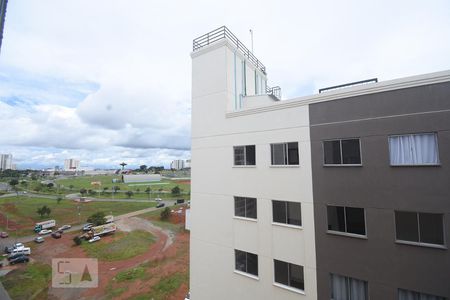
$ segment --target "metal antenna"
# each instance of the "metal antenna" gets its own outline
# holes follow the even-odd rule
[[[253,30],[251,29],[249,30],[251,37],[251,51],[253,54]]]

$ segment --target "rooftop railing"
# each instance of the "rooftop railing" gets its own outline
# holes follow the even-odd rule
[[[222,26],[193,40],[193,51],[196,51],[204,47],[219,41],[223,39],[227,39],[236,47],[238,51],[246,57],[249,61],[255,65],[255,67],[265,74],[266,74],[266,68],[253,54],[226,26]]]
[[[281,100],[281,88],[278,86],[274,86],[276,87],[266,87],[266,92],[267,94],[272,96],[276,98],[276,100]]]
[[[370,79],[354,82],[338,85],[324,88],[319,89],[319,93],[321,93],[327,91],[343,88],[357,85],[361,85],[371,83],[377,83],[379,79],[375,78],[371,78],[373,79]]]

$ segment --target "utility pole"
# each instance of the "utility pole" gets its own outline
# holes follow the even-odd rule
[[[249,30],[251,37],[251,51],[253,54],[253,30],[251,29]]]

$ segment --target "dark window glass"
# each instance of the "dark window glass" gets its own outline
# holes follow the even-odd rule
[[[302,225],[301,218],[301,205],[300,203],[292,202],[286,202],[287,204],[287,224],[297,225],[300,226]]]
[[[274,201],[276,200],[272,201],[273,207],[273,222],[284,223],[286,223],[287,216],[286,213],[286,202],[282,201]]]
[[[235,197],[235,216],[244,217],[245,217],[245,198],[241,197]]]
[[[235,197],[235,216],[250,218],[252,218],[256,219],[257,217],[257,203],[256,198]]]
[[[250,253],[246,253],[247,255],[247,273],[254,274],[252,275],[258,276],[258,256],[255,254]]]
[[[287,143],[288,149],[288,164],[291,165],[298,165],[299,163],[299,155],[298,146],[298,142]]]
[[[346,216],[346,222],[347,232],[356,234],[365,235],[365,222],[364,209],[362,208],[357,208],[347,207],[345,208]]]
[[[245,165],[245,150],[244,146],[236,146],[238,147],[234,147],[234,164],[237,165]]]
[[[272,144],[271,147],[272,161],[272,165],[285,165],[286,163],[285,158],[285,144]]]
[[[396,233],[396,239],[401,240],[419,242],[418,223],[417,213],[413,212],[407,212],[395,211]]]
[[[293,264],[277,260],[274,261],[275,282],[288,286],[302,290],[304,290],[304,280],[303,267],[298,265]]]
[[[256,198],[246,198],[246,213],[245,217],[249,218],[253,218],[256,219],[257,217],[257,202]]]
[[[238,250],[235,250],[235,269],[239,271],[246,272],[247,268],[246,267],[246,252]]]
[[[328,230],[338,231],[345,232],[345,216],[344,207],[331,206],[327,206],[328,227]]]
[[[289,269],[289,264],[285,262],[276,260],[274,260],[275,278],[275,282],[280,283],[285,285],[289,285],[289,278],[288,274],[289,272],[288,267]]]
[[[351,139],[347,140],[342,140],[342,163],[345,164],[361,164],[360,147],[360,140],[358,139]]]
[[[255,145],[247,145],[249,146],[245,146],[246,156],[246,165],[254,165],[256,164],[255,153]]]
[[[298,265],[290,264],[289,265],[289,286],[299,289],[304,290],[304,280],[303,267]]]
[[[398,299],[401,300],[446,300],[447,298],[439,296],[430,295],[430,294],[421,293],[409,290],[399,289],[398,292]]]
[[[327,164],[340,164],[342,163],[341,158],[341,148],[339,139],[334,141],[325,141],[323,142],[324,152],[324,163]]]
[[[365,300],[369,299],[368,294],[368,285],[367,281],[365,281],[349,277],[339,275],[335,274],[330,274],[330,283],[331,299],[338,300]]]
[[[441,214],[425,213],[419,213],[420,237],[420,242],[425,243],[433,244],[437,244],[444,245],[443,222],[443,217]]]

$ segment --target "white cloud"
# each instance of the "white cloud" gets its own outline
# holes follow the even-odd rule
[[[317,92],[320,87],[374,77],[383,80],[446,69],[450,69],[450,33],[449,2],[444,0],[418,1],[311,1],[218,1],[213,4],[207,0],[184,1],[137,1],[99,0],[95,1],[83,0],[24,0],[9,2],[0,62],[0,128],[9,128],[0,132],[0,141],[3,151],[22,153],[16,156],[26,164],[39,160],[53,164],[76,151],[88,163],[103,165],[114,164],[125,158],[137,163],[141,160],[162,161],[189,153],[175,149],[188,149],[190,145],[190,94],[191,74],[190,53],[193,38],[222,25],[227,25],[245,44],[250,45],[249,28],[254,30],[255,55],[267,66],[271,85],[280,85],[286,98]],[[34,160],[24,154],[28,152],[38,154]]]

